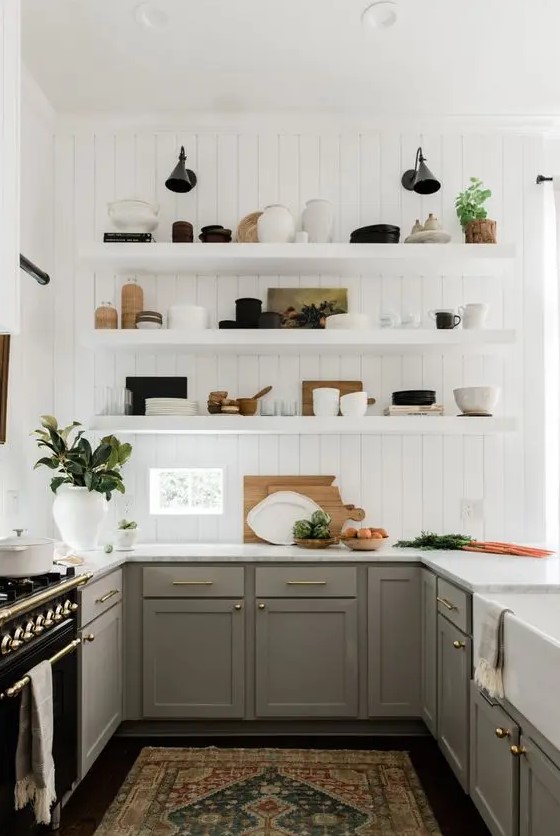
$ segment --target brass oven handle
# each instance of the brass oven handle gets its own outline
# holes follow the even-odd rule
[[[458,610],[458,607],[446,599],[438,596],[436,599],[438,603],[441,603],[447,609],[451,611]]]
[[[291,585],[312,586],[316,585],[319,586],[323,586],[327,584],[327,581],[323,580],[317,581],[305,580],[300,581],[287,581],[285,585]]]
[[[50,601],[55,597],[78,587],[85,585],[94,577],[93,573],[84,573],[84,574],[74,577],[55,586],[49,587],[20,601],[0,610],[0,626],[6,622],[18,616],[27,614],[30,610],[41,606]]]
[[[6,697],[11,698],[17,696],[30,682],[30,676],[24,676],[23,678],[17,681],[9,688],[4,692],[0,694],[0,699],[4,699]],[[53,665],[60,660],[75,650],[81,643],[81,638],[76,638],[65,647],[55,654],[49,660],[50,664]]]
[[[178,586],[209,586],[213,585],[214,581],[173,581],[171,585]]]
[[[114,590],[111,590],[100,598],[96,600],[95,604],[102,604],[104,603],[111,598],[118,594],[119,594],[120,590],[116,589],[112,589]]]

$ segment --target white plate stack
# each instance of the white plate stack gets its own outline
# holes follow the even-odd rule
[[[146,403],[145,414],[149,416],[173,415],[192,416],[198,414],[198,405],[197,401],[184,398],[147,398]]]

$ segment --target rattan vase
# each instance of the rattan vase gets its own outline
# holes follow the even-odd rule
[[[113,305],[109,302],[101,302],[101,305],[95,310],[95,329],[118,329],[118,316],[117,311]]]
[[[123,286],[121,293],[121,329],[136,329],[136,315],[141,312],[144,308],[143,290],[137,283],[135,279],[132,279]]]

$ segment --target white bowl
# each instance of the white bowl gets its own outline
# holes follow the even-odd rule
[[[145,201],[134,199],[125,199],[117,201],[108,204],[108,213],[109,217],[116,228],[124,232],[133,232],[148,233],[153,231],[158,225],[158,220],[159,206],[151,204]]]
[[[492,415],[500,396],[500,387],[494,386],[474,386],[454,389],[453,392],[457,405],[464,415]]]
[[[325,323],[325,329],[340,329],[367,330],[371,328],[371,321],[368,315],[361,313],[346,313],[344,314],[335,314],[327,317]]]
[[[363,391],[351,393],[345,395],[340,398],[340,410],[343,416],[354,417],[361,417],[366,414],[368,405],[367,401],[368,397],[367,392]]]
[[[202,330],[208,328],[208,310],[202,306],[183,304],[185,305],[174,305],[169,308],[167,314],[167,327],[170,329],[184,329]]]

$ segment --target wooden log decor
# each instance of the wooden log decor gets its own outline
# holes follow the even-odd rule
[[[496,221],[488,219],[482,220],[475,220],[468,223],[465,228],[465,239],[466,243],[497,243],[496,232]]]

